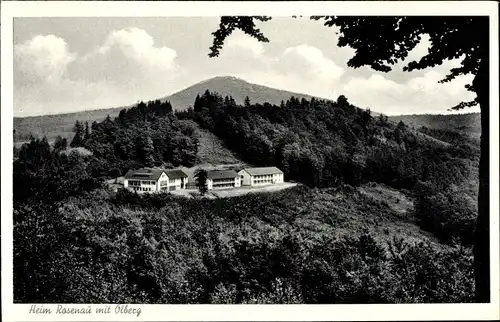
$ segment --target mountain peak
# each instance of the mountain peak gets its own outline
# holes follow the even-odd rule
[[[226,75],[222,75],[220,76],[216,76],[206,80],[201,83],[206,83],[214,81],[230,81],[237,82],[248,83],[248,82],[240,78],[233,76]]]
[[[243,104],[247,95],[252,103],[258,103],[262,104],[266,102],[271,104],[278,105],[283,101],[287,101],[292,96],[299,99],[304,98],[310,100],[313,96],[304,94],[290,92],[288,91],[251,83],[243,79],[234,76],[224,75],[216,76],[200,82],[172,95],[159,99],[169,101],[175,110],[184,110],[193,105],[196,95],[201,95],[207,91],[219,93],[222,96],[229,96],[233,98],[237,104]]]

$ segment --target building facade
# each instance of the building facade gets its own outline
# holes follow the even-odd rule
[[[124,179],[124,188],[139,193],[148,193],[166,191],[172,191],[181,189],[185,189],[188,182],[188,176],[181,170],[169,170],[146,168],[128,171]]]
[[[259,168],[245,168],[238,172],[241,181],[241,185],[246,186],[254,186],[274,184],[284,183],[284,177],[283,172],[279,169],[275,167],[261,167]]]
[[[240,176],[235,171],[231,170],[212,170],[207,172],[207,190],[218,189],[228,189],[232,188],[241,187],[241,183]]]

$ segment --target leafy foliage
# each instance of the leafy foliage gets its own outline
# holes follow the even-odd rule
[[[440,191],[430,185],[421,184],[417,189],[417,196],[415,206],[415,212],[419,221],[420,226],[424,229],[432,232],[441,239],[444,243],[459,242],[465,245],[472,245],[473,241],[473,235],[477,213],[476,205],[475,201],[467,192],[456,189],[450,189],[446,191]]]
[[[16,301],[92,303],[112,302],[145,303],[381,303],[470,302],[473,290],[470,249],[440,247],[428,242],[421,244],[396,243],[392,240],[382,241],[374,230],[365,230],[371,219],[389,225],[394,221],[392,211],[385,206],[368,200],[348,187],[339,190],[316,191],[303,187],[292,191],[215,200],[194,200],[179,198],[166,194],[139,196],[123,190],[114,198],[95,192],[91,195],[68,199],[65,203],[37,215],[27,208],[18,213],[15,234],[20,241],[17,252],[37,251],[36,255],[23,261],[16,260],[15,265],[24,266],[24,273],[36,265],[41,268],[36,274],[21,275],[16,271],[16,286]],[[364,221],[356,230],[348,219],[356,214]],[[26,220],[47,220],[42,227]],[[44,225],[49,222],[54,224],[49,232]],[[304,206],[307,200],[316,207]],[[51,238],[42,244],[42,238]]]
[[[21,203],[27,201],[33,201],[42,200],[47,203],[63,200],[67,197],[77,195],[83,192],[92,190],[101,186],[101,180],[94,175],[97,169],[96,164],[97,160],[94,156],[82,153],[78,151],[70,150],[66,153],[60,150],[61,146],[52,150],[46,139],[38,139],[32,138],[31,142],[22,146],[19,152],[19,157],[14,161],[13,168],[13,177],[14,175],[13,187],[14,203]]]
[[[255,25],[254,20],[262,21],[266,21],[270,20],[270,17],[260,16],[249,17],[247,16],[223,16],[220,23],[219,28],[216,32],[212,33],[214,37],[214,41],[212,46],[210,49],[211,51],[209,55],[211,57],[215,57],[219,55],[219,50],[222,49],[224,41],[235,29],[240,29],[246,34],[252,37],[257,39],[258,41],[267,42],[269,41]]]
[[[122,174],[130,169],[145,166],[176,166],[181,165],[192,166],[196,160],[196,155],[198,147],[198,140],[194,128],[187,123],[178,120],[172,112],[172,107],[169,102],[162,102],[158,101],[142,102],[131,108],[120,112],[117,118],[113,121],[109,116],[100,123],[94,122],[88,135],[83,135],[87,138],[78,144],[88,149],[101,161],[102,171],[101,175],[106,176],[111,174],[105,169],[118,169]]]

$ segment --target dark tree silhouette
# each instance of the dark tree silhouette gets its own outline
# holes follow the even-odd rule
[[[211,51],[209,55],[211,57],[215,57],[219,55],[219,51],[223,48],[224,41],[235,29],[239,29],[248,35],[255,38],[259,41],[265,42],[269,42],[269,41],[258,28],[256,28],[254,20],[263,21],[263,22],[267,21],[271,19],[270,17],[260,16],[250,17],[252,16],[222,16],[220,22],[219,29],[215,32],[211,34],[214,36],[214,41],[212,46],[210,49]]]
[[[465,85],[468,90],[476,93],[476,99],[470,102],[462,102],[450,109],[458,110],[479,104],[481,109],[481,152],[479,176],[480,180],[478,203],[478,214],[474,249],[476,296],[478,302],[490,302],[489,243],[489,36],[489,18],[457,16],[443,17],[420,17],[416,16],[398,17],[358,17],[336,16],[317,16],[310,19],[322,20],[327,27],[338,26],[340,35],[338,42],[339,47],[349,46],[355,50],[355,54],[348,62],[348,67],[357,68],[366,65],[377,71],[389,72],[392,65],[404,60],[408,54],[420,41],[422,35],[429,35],[431,44],[428,53],[418,61],[411,61],[402,70],[409,71],[437,66],[450,59],[461,59],[461,66],[453,69],[441,82],[448,82],[460,75],[471,74],[475,75],[472,84]],[[213,33],[214,39],[209,57],[217,57],[226,39],[236,28],[263,42],[269,41],[255,25],[256,20],[264,22],[272,19],[268,17],[221,17],[219,29]]]
[[[73,131],[75,134],[71,142],[70,146],[73,147],[78,147],[82,146],[84,139],[84,125],[78,120],[77,120],[73,129]]]
[[[250,105],[250,100],[248,96],[246,96],[244,100],[244,105],[245,107],[249,107]]]
[[[90,136],[90,130],[88,121],[85,121],[84,135],[83,138],[84,141],[88,139]]]
[[[54,146],[54,151],[58,152],[66,149],[68,144],[67,143],[67,139],[60,136],[59,136],[55,139]]]
[[[199,190],[201,195],[204,195],[207,191],[208,190],[207,183],[208,174],[206,170],[202,169],[197,169],[194,176],[196,181],[196,186],[197,186]]]

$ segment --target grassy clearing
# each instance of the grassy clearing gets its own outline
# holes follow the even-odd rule
[[[234,153],[225,146],[219,138],[209,131],[204,129],[201,129],[196,122],[192,121],[185,121],[190,123],[196,130],[198,136],[199,144],[198,142],[197,164],[205,164],[209,166],[221,165],[230,164],[237,164],[242,162]]]

